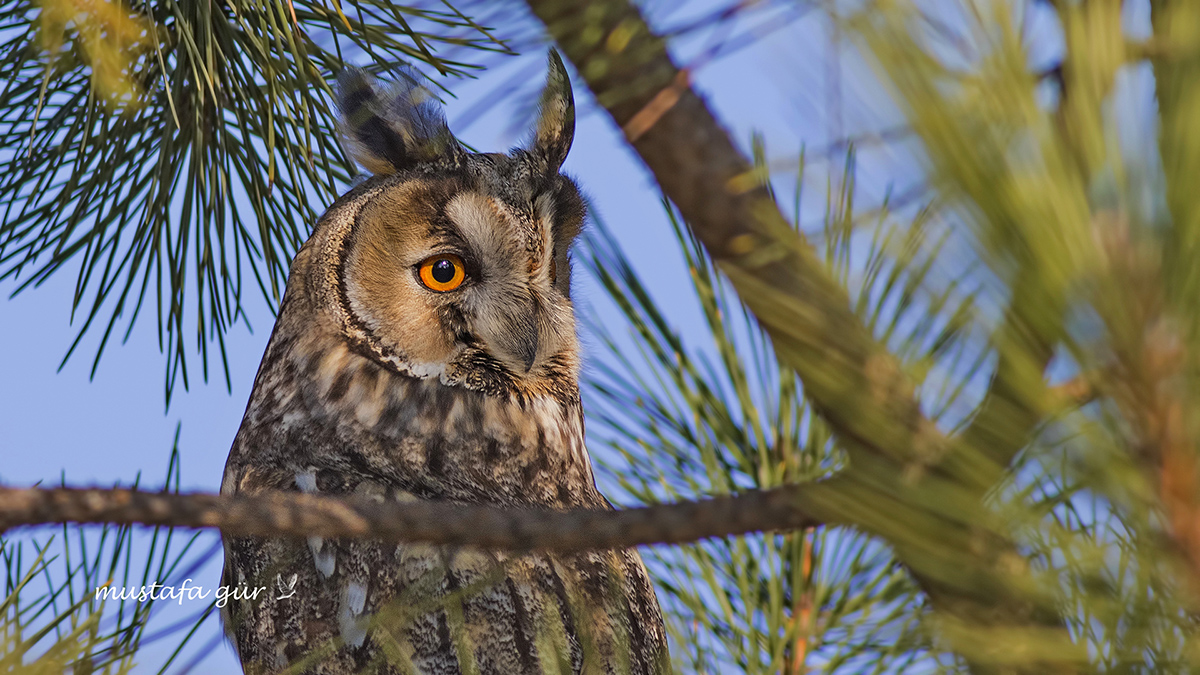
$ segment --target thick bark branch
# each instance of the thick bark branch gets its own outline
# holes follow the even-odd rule
[[[830,511],[841,490],[837,479],[705,500],[612,511],[522,509],[421,501],[401,503],[280,492],[258,496],[225,496],[199,493],[183,494],[112,489],[0,489],[0,532],[13,527],[65,522],[131,524],[221,529],[226,536],[360,538],[522,550],[578,551],[655,544],[681,544],[707,538],[774,530],[792,530],[822,524],[821,513]]]
[[[809,399],[822,411],[852,453],[865,448],[903,464],[928,462],[945,448],[945,439],[922,417],[908,382],[891,354],[870,333],[852,311],[847,293],[828,271],[809,244],[790,227],[747,160],[671,60],[662,39],[651,33],[635,7],[623,0],[584,3],[565,0],[530,0],[529,4],[585,80],[599,103],[606,108],[713,258],[770,336],[781,359],[799,373]],[[878,469],[892,474],[895,466]]]

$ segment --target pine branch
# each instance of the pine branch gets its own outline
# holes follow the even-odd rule
[[[14,527],[66,522],[132,524],[221,529],[225,536],[355,538],[523,550],[579,551],[656,544],[676,544],[759,531],[790,530],[816,526],[849,495],[845,481],[829,480],[762,491],[750,491],[736,496],[610,511],[505,508],[429,501],[398,503],[283,492],[252,496],[229,496],[199,493],[144,492],[124,489],[28,489],[0,488],[0,532]]]
[[[920,413],[908,382],[893,358],[851,311],[847,293],[782,215],[758,175],[671,60],[662,39],[650,32],[635,7],[619,0],[587,5],[557,0],[533,1],[529,3],[582,75],[595,96],[632,140],[633,145],[711,256],[770,335],[782,359],[802,376],[807,394],[850,446],[903,463],[926,463],[935,449],[947,447],[945,439]]]

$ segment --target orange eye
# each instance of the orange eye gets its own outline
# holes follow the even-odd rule
[[[461,258],[452,254],[441,254],[423,261],[420,265],[418,271],[419,278],[424,285],[433,291],[442,292],[452,291],[459,287],[465,279],[465,267]]]

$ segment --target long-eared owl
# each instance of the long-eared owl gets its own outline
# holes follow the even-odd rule
[[[372,175],[331,205],[293,261],[279,315],[224,471],[223,495],[285,490],[386,500],[435,500],[559,508],[611,508],[596,488],[586,448],[578,380],[580,360],[572,301],[569,251],[586,215],[578,188],[559,171],[573,140],[575,115],[569,80],[559,57],[551,51],[549,75],[530,142],[505,154],[468,152],[454,137],[428,91],[406,72],[384,85],[360,69],[339,76],[338,103],[348,153]],[[224,584],[252,588],[223,608],[226,627],[247,673],[579,673],[663,673],[669,668],[662,617],[643,564],[634,550],[510,555],[496,551],[310,537],[306,540],[227,538]]]

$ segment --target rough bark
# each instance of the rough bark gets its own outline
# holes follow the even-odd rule
[[[197,493],[183,494],[115,489],[0,489],[0,533],[13,527],[65,522],[131,524],[221,529],[226,536],[244,536],[357,538],[523,550],[538,549],[564,552],[655,544],[675,544],[765,530],[793,530],[823,523],[822,514],[836,509],[843,486],[832,480],[712,499],[614,511],[517,509],[439,502],[384,503],[365,499],[345,499],[281,492],[263,496],[225,496]]]

